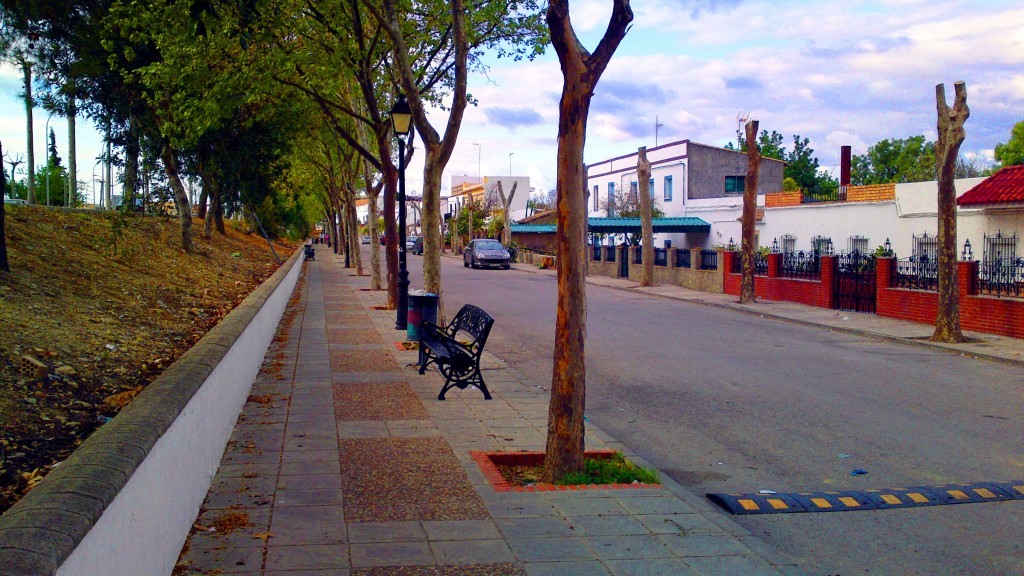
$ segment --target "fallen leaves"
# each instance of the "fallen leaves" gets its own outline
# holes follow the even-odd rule
[[[107,397],[103,399],[103,403],[112,408],[119,410],[126,406],[143,390],[143,386],[138,386],[138,387],[116,394]]]

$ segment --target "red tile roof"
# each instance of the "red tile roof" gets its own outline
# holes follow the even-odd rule
[[[1024,165],[1006,166],[962,195],[957,200],[957,204],[961,206],[969,206],[987,204],[1024,202]]]

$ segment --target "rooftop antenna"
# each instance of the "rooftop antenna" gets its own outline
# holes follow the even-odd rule
[[[659,146],[658,145],[658,138],[659,128],[664,126],[664,124],[660,123],[659,124],[658,117],[656,114],[655,131],[655,147]]]
[[[743,128],[750,119],[750,113],[739,112],[736,117],[737,123],[737,128],[736,132],[737,136],[737,149],[742,149],[741,143],[743,131]]]

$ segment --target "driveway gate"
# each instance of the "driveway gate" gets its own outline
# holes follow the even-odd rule
[[[850,253],[837,254],[837,267],[835,277],[835,309],[874,313],[876,309],[876,259],[874,255],[862,253],[856,250]]]

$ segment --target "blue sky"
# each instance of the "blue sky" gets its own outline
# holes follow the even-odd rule
[[[848,144],[859,154],[879,140],[923,134],[935,139],[935,85],[944,82],[951,102],[953,81],[966,80],[971,110],[963,152],[990,158],[995,144],[1007,141],[1013,124],[1024,119],[1024,9],[1018,2],[918,0],[862,1],[639,0],[632,3],[636,19],[597,88],[590,114],[586,155],[588,163],[655,145],[655,117],[659,123],[658,144],[684,139],[721,146],[735,139],[738,115],[758,118],[762,129],[779,131],[790,143],[793,133],[808,137],[824,169],[837,170],[839,147]],[[528,175],[538,189],[554,186],[558,100],[562,80],[554,53],[531,62],[491,61],[489,73],[470,78],[470,91],[480,104],[467,111],[456,149],[446,171],[445,186],[452,175],[477,175],[478,165],[485,176],[509,174]],[[7,67],[0,69],[0,134],[5,150],[25,154],[24,110],[15,99],[21,75]],[[592,50],[602,34],[611,8],[610,0],[575,0],[570,11],[581,41]],[[100,137],[80,123],[79,179],[88,182],[100,147]],[[410,191],[421,189],[421,153],[406,172]],[[42,163],[44,112],[36,110],[37,163]],[[66,123],[53,119],[62,156],[66,157]],[[440,110],[430,117],[441,128],[447,117]]]

